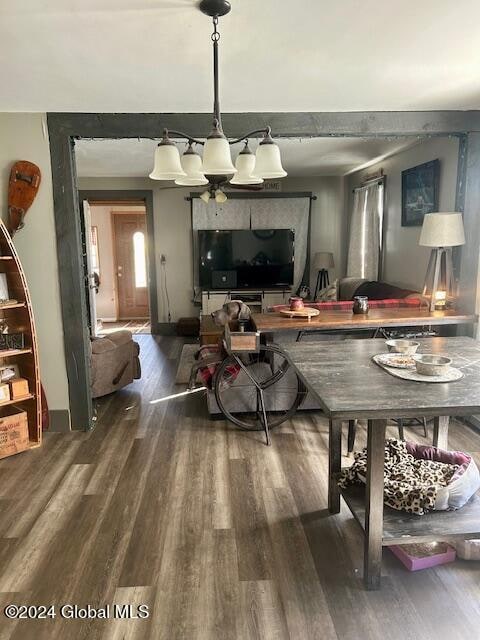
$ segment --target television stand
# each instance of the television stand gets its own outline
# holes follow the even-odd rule
[[[253,313],[266,313],[269,307],[278,304],[287,304],[292,292],[290,288],[282,289],[278,288],[253,289],[228,289],[202,290],[202,315],[209,315],[213,312],[221,308],[225,304],[233,300],[241,300],[248,305]]]

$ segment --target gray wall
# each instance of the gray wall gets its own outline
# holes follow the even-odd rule
[[[85,190],[106,190],[145,189],[153,190],[157,280],[159,312],[159,322],[168,322],[163,283],[163,272],[160,262],[161,253],[166,255],[167,278],[172,318],[172,322],[183,316],[198,315],[198,309],[192,302],[193,270],[192,259],[190,203],[184,199],[193,189],[173,187],[168,182],[161,186],[148,178],[79,178],[79,188]],[[282,181],[282,192],[311,191],[319,198],[312,205],[311,234],[311,252],[323,250],[334,252],[336,267],[333,277],[343,275],[342,266],[344,259],[344,244],[342,240],[344,232],[344,182],[342,177],[312,177],[308,178],[288,178]],[[311,282],[314,288],[316,274],[311,273]]]
[[[42,173],[42,181],[35,201],[27,214],[25,227],[14,236],[14,243],[17,249],[25,272],[31,295],[38,337],[41,379],[45,389],[49,408],[57,410],[68,409],[69,405],[63,338],[63,328],[61,316],[54,220],[52,184],[49,143],[43,114],[17,113],[0,113],[0,192],[2,203],[2,219],[7,220],[7,196],[9,175],[11,166],[17,160],[28,160],[38,164]]]
[[[427,267],[430,249],[418,245],[421,227],[401,227],[401,171],[437,158],[440,162],[440,178],[439,211],[455,211],[455,203],[459,138],[438,137],[429,139],[362,171],[351,174],[346,182],[349,196],[347,218],[350,214],[352,203],[351,193],[353,188],[360,185],[364,177],[382,169],[386,175],[386,199],[385,222],[386,226],[383,279],[397,285],[417,290],[422,288]]]

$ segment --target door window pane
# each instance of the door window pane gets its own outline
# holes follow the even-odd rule
[[[145,237],[143,232],[138,231],[133,234],[134,261],[135,283],[136,288],[142,288],[147,286],[146,275],[145,245]]]

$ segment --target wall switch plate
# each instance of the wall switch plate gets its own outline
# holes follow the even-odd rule
[[[165,264],[166,262],[166,258],[165,254],[161,254],[160,259],[161,264]]]

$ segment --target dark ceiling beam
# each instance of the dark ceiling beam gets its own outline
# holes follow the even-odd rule
[[[241,137],[245,132],[271,126],[273,135],[285,137],[360,136],[414,136],[447,135],[474,132],[480,132],[480,111],[427,111],[393,112],[333,112],[319,113],[315,112],[279,113],[222,113],[224,130],[229,137]],[[180,129],[195,137],[206,137],[211,130],[212,118],[211,113],[168,113],[160,114],[118,113],[91,114],[87,113],[48,113],[49,125],[53,125],[58,132],[68,135],[90,138],[100,137],[113,138],[161,138],[163,129]]]

